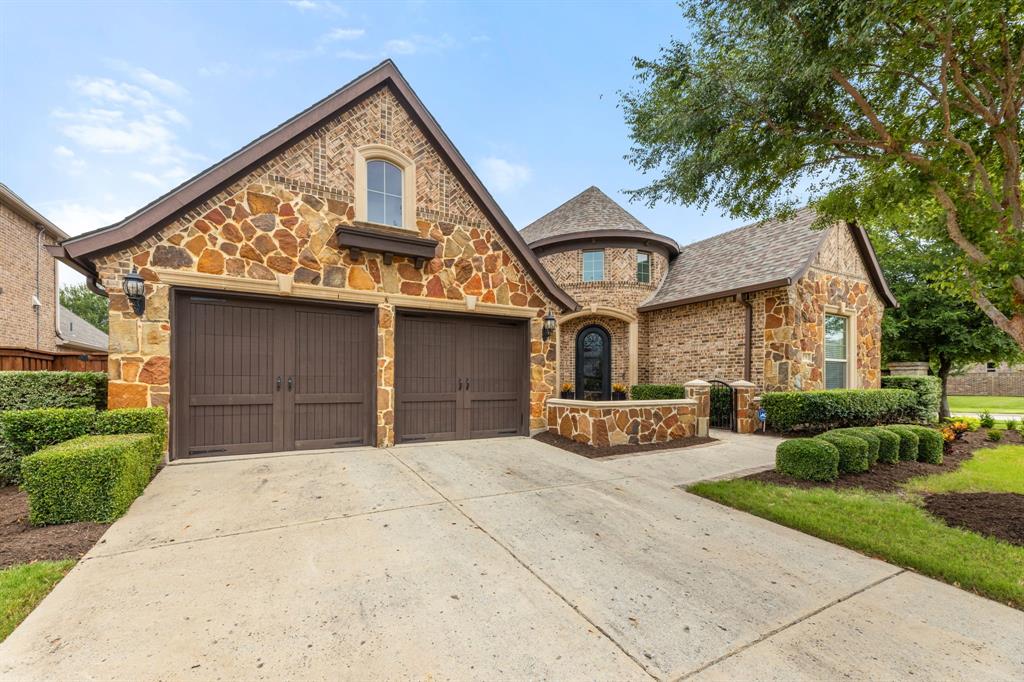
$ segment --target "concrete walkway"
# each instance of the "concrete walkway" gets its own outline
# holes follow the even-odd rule
[[[433,679],[673,680],[691,677],[721,679],[935,679],[1007,680],[1024,678],[1024,613],[683,492],[674,485],[768,466],[772,463],[773,438],[728,436],[721,444],[603,461],[588,460],[524,438],[208,461],[167,466],[132,508],[0,647],[0,680]]]

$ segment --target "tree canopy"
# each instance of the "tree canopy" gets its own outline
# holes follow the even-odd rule
[[[104,332],[108,332],[109,305],[107,299],[92,292],[84,285],[73,285],[61,289],[59,296],[61,305]]]
[[[784,215],[809,199],[818,211],[820,226],[841,218],[871,223],[900,209],[919,217],[909,228],[924,242],[943,248],[941,288],[972,301],[1024,349],[1024,211],[1021,200],[1021,111],[1024,93],[1024,0],[687,0],[682,7],[694,30],[689,42],[674,41],[655,59],[635,59],[639,88],[622,96],[633,143],[628,159],[653,179],[633,194],[651,204],[660,200],[725,207],[734,217],[759,218]]]

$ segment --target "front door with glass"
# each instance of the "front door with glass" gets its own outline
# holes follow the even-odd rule
[[[591,325],[579,331],[576,342],[576,398],[587,400],[610,400],[610,338],[608,332],[599,326]]]

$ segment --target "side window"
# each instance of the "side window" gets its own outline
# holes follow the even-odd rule
[[[636,273],[636,280],[640,283],[651,283],[651,255],[649,252],[639,251],[637,252]]]
[[[583,282],[589,282],[600,281],[604,280],[604,250],[583,251]]]
[[[403,226],[403,170],[396,165],[384,160],[375,159],[367,161],[367,221],[375,223],[399,227]]]
[[[848,366],[848,317],[826,313],[825,318],[824,344],[825,354],[825,389],[838,389],[847,388]]]

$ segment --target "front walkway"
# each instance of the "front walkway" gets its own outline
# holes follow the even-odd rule
[[[0,678],[14,680],[91,679],[555,679],[628,680],[696,678],[733,679],[1021,679],[1024,675],[1024,613],[686,493],[674,485],[770,465],[773,439],[730,436],[718,445],[594,462],[524,438],[174,464],[160,473],[147,492],[0,648]]]

